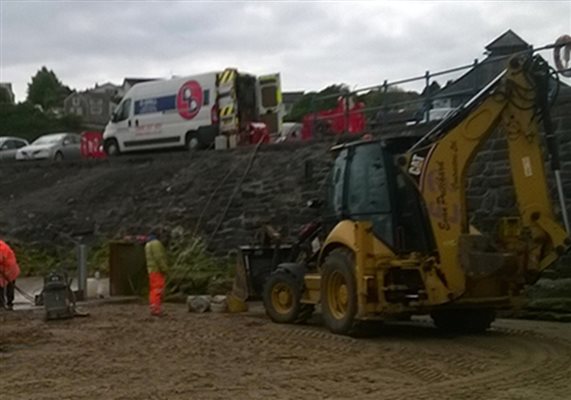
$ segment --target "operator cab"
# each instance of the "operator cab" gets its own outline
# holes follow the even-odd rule
[[[435,248],[431,232],[426,228],[430,225],[415,185],[395,163],[395,157],[405,149],[412,138],[396,141],[378,140],[353,142],[332,148],[336,155],[328,186],[326,222],[333,225],[342,220],[349,219],[354,221],[365,220],[372,222],[374,235],[399,255],[412,252],[430,252]]]

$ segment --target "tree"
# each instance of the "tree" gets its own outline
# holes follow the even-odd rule
[[[301,122],[304,116],[310,113],[335,108],[337,105],[338,97],[349,92],[348,86],[341,84],[329,86],[319,92],[310,92],[303,95],[301,99],[294,104],[289,114],[284,119],[285,121],[292,122]]]
[[[65,131],[78,132],[82,130],[82,125],[81,120],[78,116],[72,115],[58,116],[51,113],[45,113],[37,107],[28,102],[23,102],[16,104],[8,104],[0,106],[0,136],[16,136],[31,140],[42,134]]]
[[[43,66],[31,79],[31,81],[28,85],[28,92],[27,101],[35,105],[41,105],[44,110],[49,110],[63,107],[63,101],[71,92],[70,88],[62,84],[53,71]]]
[[[382,107],[389,110],[398,109],[407,109],[416,108],[415,101],[417,101],[419,97],[418,93],[414,91],[406,91],[397,86],[389,86],[386,91],[382,88],[374,89],[360,96],[359,99],[364,102],[367,108],[378,108]]]
[[[405,116],[415,112],[423,105],[419,101],[419,94],[414,91],[406,91],[397,86],[389,86],[386,91],[382,88],[374,89],[359,96],[359,100],[363,102],[367,110],[366,114],[368,118],[380,118],[389,114],[401,114]]]

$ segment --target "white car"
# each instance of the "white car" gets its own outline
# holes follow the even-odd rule
[[[436,121],[443,120],[447,118],[457,110],[454,108],[435,108],[428,111],[429,112],[430,121]],[[405,124],[409,126],[420,124],[424,124],[427,123],[427,116],[425,112],[421,120],[410,121]]]
[[[301,133],[303,126],[301,123],[291,123],[287,122],[282,124],[282,129],[278,138],[276,142],[292,141],[301,140]]]
[[[12,137],[0,137],[0,160],[14,160],[16,154],[19,149],[30,144],[25,140],[20,138]]]
[[[44,135],[35,140],[33,143],[18,150],[16,154],[16,160],[32,160],[49,159],[58,161],[65,159],[79,159],[81,156],[80,143],[81,145],[81,139],[79,135],[71,133],[56,133]]]

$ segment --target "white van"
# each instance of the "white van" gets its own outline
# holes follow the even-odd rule
[[[271,134],[280,133],[283,115],[280,76],[276,74],[257,77],[250,74],[240,73],[235,69],[227,69],[221,72],[214,72],[166,80],[160,80],[136,84],[125,95],[113,114],[104,132],[104,149],[108,155],[116,155],[125,152],[185,146],[190,149],[202,149],[211,147],[217,134],[228,137],[245,132],[251,122],[265,122]]]

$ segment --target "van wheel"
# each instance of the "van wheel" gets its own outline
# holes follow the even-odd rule
[[[200,150],[201,148],[200,141],[199,141],[197,136],[197,132],[189,132],[188,134],[187,132],[185,144],[187,150],[192,151]]]
[[[58,151],[54,156],[54,161],[62,161],[63,159],[64,158],[62,153]]]
[[[105,153],[109,156],[117,156],[120,154],[120,150],[116,139],[110,139],[105,141],[104,146]]]

